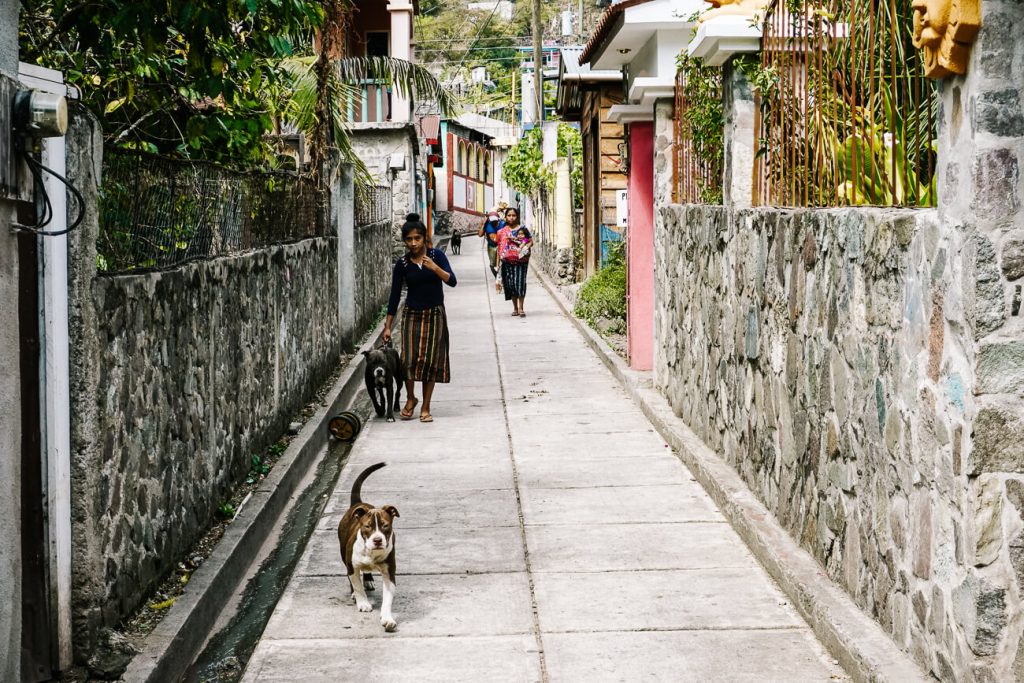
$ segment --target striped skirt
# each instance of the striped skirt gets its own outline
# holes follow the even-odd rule
[[[501,262],[502,282],[505,300],[508,301],[514,298],[524,298],[526,293],[528,262],[524,262],[513,264]]]
[[[446,383],[450,381],[449,338],[445,309],[443,305],[432,308],[416,310],[405,307],[402,322],[402,358],[406,373],[406,378],[417,381]]]

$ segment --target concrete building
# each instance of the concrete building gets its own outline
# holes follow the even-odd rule
[[[474,113],[466,113],[457,118],[441,122],[441,138],[443,146],[442,162],[434,168],[435,200],[434,208],[444,222],[454,230],[466,231],[474,230],[483,222],[486,212],[500,200],[514,203],[510,190],[502,177],[502,164],[512,141],[512,125]]]
[[[407,213],[415,212],[426,215],[427,178],[425,149],[417,131],[414,102],[386,83],[367,81],[360,85],[363,95],[360,101],[349,103],[350,133],[354,150],[367,166],[375,183],[389,186],[392,191],[393,222],[400,225]],[[413,16],[419,10],[416,3],[404,0],[357,0],[347,39],[350,56],[388,56],[413,62]]]

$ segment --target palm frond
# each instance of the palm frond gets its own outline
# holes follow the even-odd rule
[[[317,123],[316,110],[318,87],[315,56],[287,58],[281,61],[281,69],[289,75],[290,91],[280,111],[281,117],[293,124],[306,135],[307,139],[312,139],[314,129]],[[362,95],[362,90],[356,85],[342,81],[335,68],[327,84],[333,146],[338,149],[344,161],[353,164],[357,189],[369,187],[373,182],[371,174],[363,161],[354,153],[348,131],[347,108],[343,104],[350,101],[357,101]]]
[[[353,84],[365,81],[378,81],[390,84],[401,96],[436,102],[442,115],[453,116],[459,113],[458,100],[451,91],[445,89],[441,82],[428,70],[422,66],[408,61],[389,57],[377,56],[373,57],[349,57],[339,60],[340,78],[346,83]]]

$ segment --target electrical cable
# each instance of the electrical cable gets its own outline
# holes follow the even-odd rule
[[[22,150],[22,155],[30,170],[39,190],[43,194],[44,206],[43,215],[35,225],[31,226],[20,224],[15,224],[16,230],[51,237],[64,235],[77,228],[84,219],[85,213],[85,201],[78,189],[73,186],[66,178],[45,166],[35,159],[28,150]],[[73,223],[65,229],[56,231],[48,231],[40,229],[52,222],[54,215],[52,204],[45,188],[44,172],[49,174],[65,185],[75,198],[79,208],[78,215]]]

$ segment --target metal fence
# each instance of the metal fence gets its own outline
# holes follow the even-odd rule
[[[355,226],[363,226],[392,220],[392,199],[391,188],[387,186],[372,186],[365,188],[357,189],[355,203]]]
[[[722,133],[723,117],[721,103],[721,69],[709,67],[699,67],[678,73],[675,88],[673,198],[675,203],[694,203],[717,204],[722,202],[722,170],[724,155]],[[707,131],[696,136],[693,131]]]
[[[324,197],[313,178],[284,173],[237,172],[210,163],[176,160],[138,152],[111,148],[105,150],[99,213],[98,270],[110,273],[121,273],[135,270],[168,268],[190,260],[216,257],[274,244],[327,235],[322,209]]]
[[[764,18],[760,68],[754,79],[758,90],[758,152],[755,165],[754,203],[762,205],[821,207],[853,205],[932,206],[935,202],[935,83],[925,78],[922,59],[912,44],[913,19],[912,0],[774,0]]]

